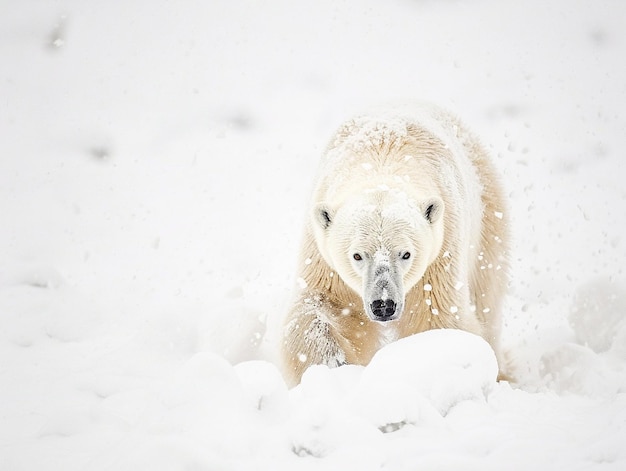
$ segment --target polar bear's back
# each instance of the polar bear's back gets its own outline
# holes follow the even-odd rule
[[[390,159],[396,159],[406,172],[410,165],[405,162],[406,157],[420,152],[438,154],[448,154],[455,160],[449,164],[463,174],[463,178],[474,178],[472,157],[467,151],[475,140],[455,116],[443,109],[429,103],[419,103],[407,105],[375,107],[343,123],[330,140],[323,157],[318,175],[318,184],[323,185],[325,180],[331,180],[336,183],[338,175],[346,174],[345,177],[358,177],[359,171],[368,170],[381,155],[385,156],[387,166],[391,164]],[[410,143],[415,144],[419,149],[411,148]],[[453,177],[458,179],[458,174]]]

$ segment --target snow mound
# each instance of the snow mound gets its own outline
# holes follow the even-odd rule
[[[577,290],[568,319],[576,341],[566,343],[544,353],[541,358],[543,373],[549,387],[561,393],[566,392],[595,397],[613,397],[626,389],[626,372],[622,360],[626,358],[626,294],[608,279],[602,278],[589,282]]]
[[[407,426],[438,425],[455,406],[466,401],[484,401],[496,383],[498,368],[494,352],[481,337],[460,330],[440,329],[413,335],[386,346],[377,353],[367,367],[348,366],[332,369],[322,366],[313,366],[305,372],[301,384],[292,390],[291,399],[293,411],[291,428],[294,454],[321,457],[338,450],[348,450],[382,433],[395,432]]]
[[[575,333],[578,343],[587,346],[597,353],[605,352],[612,349],[626,359],[626,348],[623,341],[619,342],[617,339],[626,340],[626,292],[619,289],[607,279],[599,279],[588,283],[579,289],[575,296],[572,310],[569,318],[570,324]]]
[[[415,409],[415,398],[423,398],[442,415],[446,415],[456,404],[466,400],[483,400],[495,384],[498,372],[497,360],[491,346],[479,336],[458,330],[442,329],[428,331],[402,339],[387,346],[378,352],[363,373],[358,389],[359,402],[364,412],[368,413],[380,425],[405,421],[416,422],[420,416]]]
[[[572,343],[567,343],[543,354],[542,358],[543,374],[548,386],[553,390],[559,393],[572,393],[592,397],[614,397],[622,391],[626,385],[626,376],[622,366],[609,361],[594,352],[590,348]]]
[[[244,389],[246,397],[251,407],[259,411],[261,415],[269,421],[273,422],[285,419],[288,413],[287,402],[288,404],[288,390],[280,372],[275,365],[267,361],[255,360],[241,363],[235,366],[235,371]]]

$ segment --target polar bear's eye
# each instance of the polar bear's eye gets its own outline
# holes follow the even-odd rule
[[[408,260],[411,256],[411,253],[410,252],[406,252],[402,255],[402,259],[404,260]]]
[[[358,253],[354,253],[356,254],[353,254],[353,259],[357,261],[361,261],[362,260],[362,256]]]

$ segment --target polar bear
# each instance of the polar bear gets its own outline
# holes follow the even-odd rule
[[[297,384],[308,365],[321,364],[333,367],[345,364],[366,365],[380,348],[397,339],[434,328],[456,328],[480,335],[490,343],[501,363],[499,340],[501,323],[500,310],[507,283],[507,217],[503,192],[495,170],[484,148],[456,117],[433,105],[421,105],[376,110],[345,122],[334,134],[324,154],[315,186],[301,250],[299,283],[300,289],[284,324],[282,354],[286,379],[292,384]]]

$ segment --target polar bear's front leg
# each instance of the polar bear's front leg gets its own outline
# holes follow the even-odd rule
[[[303,295],[293,307],[285,325],[283,347],[283,358],[285,374],[290,385],[298,384],[304,371],[311,365],[320,364],[335,367],[345,364],[346,360],[345,354],[335,338],[328,322],[329,315],[328,308],[319,297]]]

